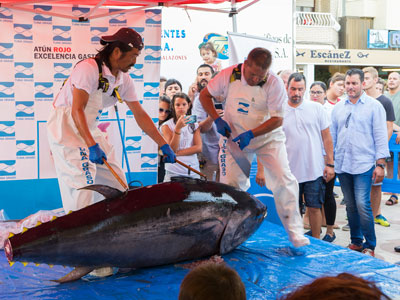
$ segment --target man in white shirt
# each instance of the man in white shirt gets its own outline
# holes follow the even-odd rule
[[[333,152],[333,146],[329,128],[330,123],[327,113],[321,104],[311,101],[302,101],[306,87],[305,76],[299,73],[294,73],[289,76],[287,89],[288,97],[288,101],[285,107],[283,127],[286,137],[286,146],[290,168],[299,183],[299,197],[300,201],[304,197],[305,204],[308,209],[311,228],[312,236],[316,238],[320,238],[322,219],[321,209],[324,201],[324,196],[325,188],[323,180],[327,182],[334,177]]]

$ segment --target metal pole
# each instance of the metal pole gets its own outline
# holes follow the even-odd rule
[[[229,16],[230,17],[232,17],[232,22],[233,32],[237,32],[237,23],[236,14],[237,16],[236,0],[232,0],[231,3],[231,10]]]
[[[296,12],[296,0],[292,0],[292,69],[295,73],[296,71],[296,25],[297,21]]]

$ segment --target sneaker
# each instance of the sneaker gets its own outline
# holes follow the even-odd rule
[[[355,251],[362,252],[363,250],[363,246],[361,245],[357,245],[350,243],[347,247],[347,248]],[[368,250],[370,250],[369,248]]]
[[[362,253],[370,256],[375,257],[374,250],[368,249],[370,248],[366,248],[362,250]]]
[[[379,215],[375,217],[374,220],[375,223],[385,227],[389,227],[390,225],[390,224],[384,216],[380,215]]]
[[[342,227],[343,232],[344,231],[350,231],[350,228],[349,223],[345,225]]]
[[[333,236],[331,236],[328,234],[325,235],[322,240],[327,242],[332,243],[336,238],[335,232],[334,234],[333,232]]]

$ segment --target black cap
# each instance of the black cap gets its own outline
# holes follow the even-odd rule
[[[125,43],[130,46],[139,49],[137,50],[142,50],[143,46],[144,46],[143,41],[141,35],[134,30],[130,28],[120,28],[115,34],[107,36],[102,36],[100,42],[103,45],[117,41],[119,41]]]

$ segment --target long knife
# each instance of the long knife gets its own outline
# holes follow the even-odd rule
[[[244,174],[249,178],[250,174],[251,165],[245,153],[240,149],[238,144],[232,141],[232,135],[228,132],[226,132],[227,136],[227,146],[235,161],[238,165]]]

